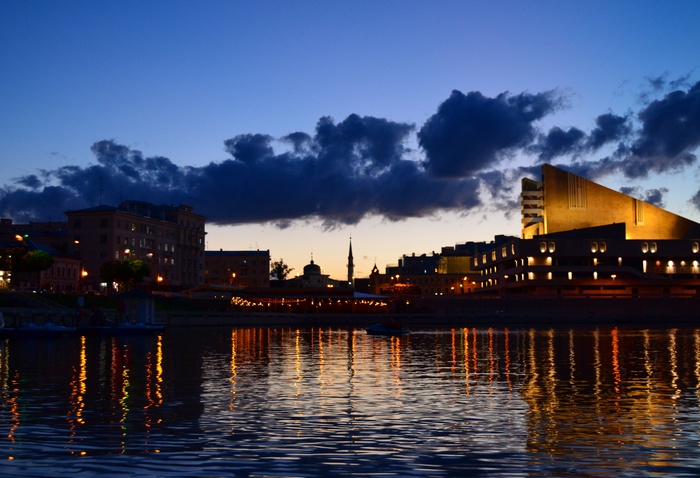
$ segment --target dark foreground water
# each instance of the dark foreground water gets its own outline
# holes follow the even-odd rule
[[[481,329],[422,330],[403,338],[368,337],[363,330],[325,329],[173,329],[158,337],[78,337],[42,340],[6,339],[0,344],[0,474],[20,476],[318,476],[339,475],[378,476],[695,476],[700,468],[700,329],[657,329],[533,330]]]

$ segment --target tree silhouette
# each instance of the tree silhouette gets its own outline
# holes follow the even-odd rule
[[[275,278],[281,281],[285,280],[288,275],[294,269],[289,267],[283,260],[281,257],[278,261],[272,262],[271,272],[270,273],[271,277]]]
[[[127,259],[119,261],[104,262],[100,268],[100,276],[109,283],[114,282],[118,283],[125,289],[129,289],[133,286],[142,282],[145,276],[151,275],[151,268],[144,260],[132,260]]]

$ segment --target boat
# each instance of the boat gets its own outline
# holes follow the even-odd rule
[[[368,335],[393,336],[402,336],[408,334],[410,334],[410,330],[403,328],[399,322],[388,322],[386,323],[377,323],[365,329]]]

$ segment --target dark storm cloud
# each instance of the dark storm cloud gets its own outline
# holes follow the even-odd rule
[[[539,136],[537,142],[528,148],[529,153],[538,154],[539,162],[548,162],[558,157],[567,156],[576,159],[582,155],[587,155],[595,152],[604,146],[616,142],[620,142],[630,137],[632,130],[628,117],[615,115],[610,112],[597,117],[595,121],[596,127],[588,134],[574,126],[566,130],[556,126],[551,128],[547,134]]]
[[[633,125],[632,118],[628,116],[623,117],[610,114],[598,116],[596,127],[581,146],[581,151],[591,152],[605,144],[616,144],[615,149],[605,157],[593,160],[576,158],[566,167],[571,171],[594,180],[610,174],[621,173],[629,179],[645,179],[651,174],[668,173],[678,173],[686,170],[697,163],[696,151],[700,144],[700,81],[684,90],[674,90],[667,93],[661,98],[653,100],[642,106],[634,118],[637,122]],[[661,88],[666,85],[677,86],[687,82],[679,80],[667,83],[663,77],[648,81],[656,88]]]
[[[278,154],[274,152],[275,138],[261,134],[243,134],[224,141],[224,148],[232,158],[200,167],[181,167],[162,157],[146,157],[139,151],[111,140],[98,141],[91,147],[97,163],[86,167],[65,166],[39,176],[33,175],[18,179],[14,186],[5,186],[0,197],[0,214],[20,221],[62,217],[65,210],[94,206],[100,203],[114,205],[126,199],[143,200],[159,204],[190,204],[213,223],[226,224],[273,222],[281,226],[300,219],[320,219],[326,227],[355,223],[370,214],[381,215],[391,220],[420,216],[444,209],[471,209],[480,205],[477,180],[460,178],[447,180],[431,177],[419,162],[407,159],[406,143],[415,126],[379,118],[351,115],[338,123],[327,117],[319,119],[314,136],[299,132],[290,134],[278,140],[288,148]]]
[[[588,138],[587,149],[595,151],[607,144],[624,140],[629,136],[632,131],[628,116],[619,116],[611,113],[607,113],[596,117],[596,126],[591,132]]]
[[[564,130],[558,127],[553,127],[548,133],[540,139],[540,143],[534,149],[539,151],[539,161],[544,162],[549,161],[554,158],[567,154],[571,154],[575,155],[579,153],[581,148],[581,142],[585,137],[585,133],[577,128],[571,128]]]
[[[471,92],[467,94],[455,90],[438,108],[437,112],[427,120],[418,133],[419,143],[426,155],[425,161],[427,169],[437,177],[464,177],[495,166],[504,154],[529,146],[535,138],[536,130],[533,123],[556,110],[560,104],[560,99],[553,91],[533,95],[525,93],[515,96],[504,93],[492,98],[486,97],[479,92]]]
[[[446,209],[466,213],[472,211],[517,210],[516,190],[521,176],[538,177],[540,162],[568,156],[569,160],[564,168],[593,180],[606,175],[622,173],[629,178],[640,178],[652,173],[680,171],[696,163],[695,151],[700,143],[700,83],[668,93],[640,107],[637,115],[605,113],[594,119],[594,128],[588,132],[572,127],[553,127],[545,132],[538,130],[538,121],[562,107],[563,99],[556,92],[508,94],[487,97],[481,93],[453,91],[416,133],[416,126],[375,117],[352,114],[339,123],[328,117],[320,118],[313,133],[294,132],[278,139],[265,134],[239,134],[222,142],[230,158],[202,166],[179,166],[162,156],[146,157],[139,151],[111,140],[98,141],[91,148],[96,162],[85,167],[70,165],[21,177],[0,189],[0,217],[10,217],[17,221],[63,219],[65,211],[103,204],[116,205],[127,199],[142,200],[158,204],[189,204],[213,223],[224,224],[272,222],[283,228],[298,220],[320,220],[326,228],[356,223],[368,215],[379,215],[391,220],[429,215]],[[660,188],[643,193],[642,198],[661,205],[666,190]],[[415,133],[420,148],[417,152],[406,148]],[[520,166],[508,168],[504,159],[517,156]],[[700,192],[692,200],[700,208]],[[600,151],[606,152],[600,158],[590,158]]]
[[[619,189],[621,193],[637,198],[654,205],[662,208],[665,206],[664,201],[664,197],[668,192],[668,188],[658,188],[650,189],[645,191],[637,187],[623,187]]]
[[[654,170],[658,171],[671,170],[682,168],[695,162],[696,157],[693,152],[700,144],[700,81],[687,91],[677,90],[667,94],[663,99],[653,101],[646,107],[639,112],[638,117],[642,124],[642,128],[638,140],[631,146],[631,151],[634,156],[644,159],[653,159]]]

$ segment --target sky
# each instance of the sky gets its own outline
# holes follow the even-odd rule
[[[207,219],[207,250],[270,250],[272,261],[283,259],[299,275],[311,258],[336,280],[346,277],[349,241],[351,237],[356,277],[367,277],[375,263],[381,271],[404,255],[439,252],[442,247],[520,233],[520,178],[539,179],[541,163],[553,164],[700,222],[698,147],[700,143],[700,2],[693,1],[392,1],[180,1],[60,2],[4,0],[0,6],[0,216],[16,221],[65,221],[65,211],[137,199],[158,204],[188,204]]]

